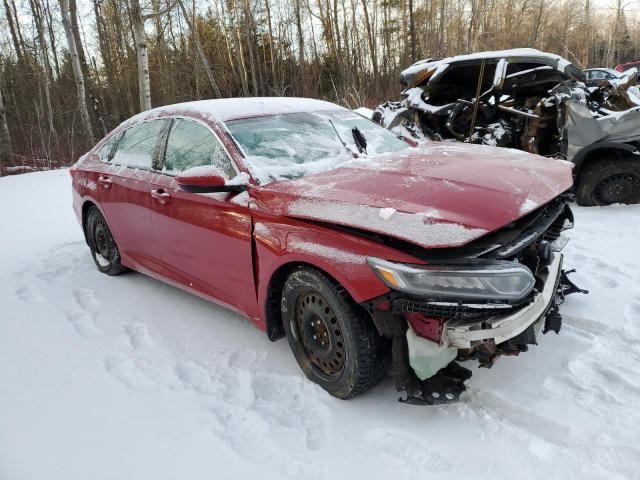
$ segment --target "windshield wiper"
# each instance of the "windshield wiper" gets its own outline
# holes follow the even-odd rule
[[[367,149],[367,143],[366,138],[362,132],[358,128],[354,126],[352,129],[352,135],[359,152],[367,154],[366,147]]]

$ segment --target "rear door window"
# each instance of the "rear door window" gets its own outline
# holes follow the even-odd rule
[[[159,139],[166,121],[164,120],[152,120],[129,128],[124,132],[122,137],[118,144],[112,163],[133,168],[147,169],[151,169],[155,158]]]
[[[162,172],[175,175],[190,168],[201,166],[215,166],[229,179],[236,177],[236,171],[225,150],[215,135],[205,126],[198,122],[186,119],[175,119],[168,137]]]

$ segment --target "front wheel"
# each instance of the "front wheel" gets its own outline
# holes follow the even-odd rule
[[[88,209],[85,225],[85,235],[94,261],[99,271],[108,275],[114,276],[119,274],[127,269],[121,265],[120,253],[106,221],[100,211],[94,205]]]
[[[631,204],[640,202],[640,161],[633,158],[611,158],[591,163],[580,173],[576,190],[576,203],[583,206],[599,206],[620,203]]]
[[[380,337],[371,321],[342,287],[324,274],[312,268],[301,267],[289,276],[284,286],[282,297],[282,315],[285,332],[294,356],[307,377],[337,398],[347,399],[365,392],[377,384],[385,376],[389,355],[389,347],[384,338]]]

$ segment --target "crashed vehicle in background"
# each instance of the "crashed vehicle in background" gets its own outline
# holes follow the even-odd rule
[[[633,68],[640,69],[640,61],[630,61],[632,62],[628,62],[621,64],[616,65],[615,70],[619,72],[624,72]]]
[[[597,87],[602,85],[604,81],[617,80],[621,79],[625,76],[623,72],[620,72],[614,69],[608,68],[590,68],[584,70],[585,78],[585,85],[588,87]]]
[[[565,193],[572,185],[571,164],[519,152],[516,159],[504,148],[436,144],[414,149],[389,131],[355,113],[328,102],[289,98],[234,98],[185,103],[149,110],[120,125],[71,168],[74,208],[96,266],[103,274],[116,275],[130,268],[237,311],[274,340],[286,337],[296,360],[307,377],[338,398],[348,399],[369,390],[384,377],[391,360],[398,390],[406,392],[406,402],[431,404],[456,402],[472,372],[455,362],[474,359],[488,367],[501,355],[516,355],[539,341],[542,332],[560,330],[561,318],[558,309],[566,294],[576,291],[563,270],[564,231],[573,224]],[[474,166],[485,157],[484,168]]]
[[[640,201],[640,90],[636,87],[638,71],[634,69],[627,72],[623,78],[606,81],[596,88],[586,88],[584,73],[576,66],[559,56],[532,49],[516,49],[456,56],[440,60],[421,60],[401,73],[402,97],[401,102],[387,102],[377,107],[372,119],[399,134],[434,140],[453,139],[465,142],[520,149],[528,152],[571,161],[574,165],[576,202],[582,205],[602,205],[614,203],[635,203]]]

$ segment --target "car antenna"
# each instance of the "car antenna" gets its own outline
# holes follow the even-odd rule
[[[340,141],[342,144],[345,149],[350,150],[345,142],[340,135],[333,122],[331,119],[327,119],[331,125]]]

